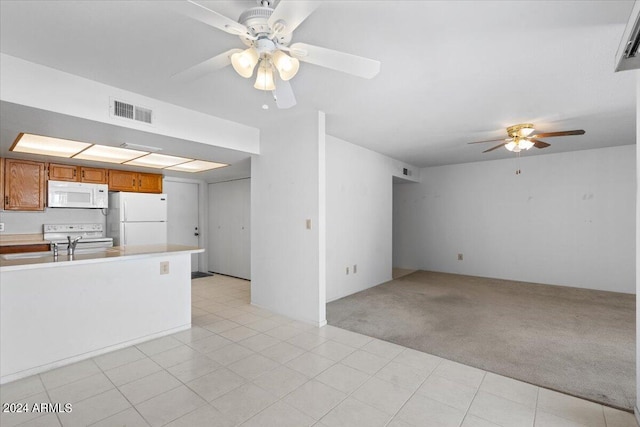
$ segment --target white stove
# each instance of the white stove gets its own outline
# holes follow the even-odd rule
[[[113,247],[113,238],[109,237],[105,237],[104,228],[103,224],[44,224],[44,239],[53,243],[58,243],[59,249],[64,250],[68,248],[68,235],[72,240],[77,237],[82,237],[77,244],[77,248],[90,248]]]

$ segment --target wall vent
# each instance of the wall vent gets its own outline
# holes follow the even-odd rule
[[[123,118],[149,124],[152,124],[153,118],[153,111],[148,108],[136,105],[119,100],[111,99],[110,112],[112,116]]]

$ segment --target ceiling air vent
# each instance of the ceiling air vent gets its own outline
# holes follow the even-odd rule
[[[151,109],[114,99],[111,99],[110,111],[112,116],[123,118],[149,124],[152,124],[153,112]]]

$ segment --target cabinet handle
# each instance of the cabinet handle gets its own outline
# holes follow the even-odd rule
[[[141,181],[141,179],[139,179],[139,183],[138,186],[141,187],[142,186]]]
[[[77,171],[75,168],[73,171],[73,177],[76,177],[77,173]]]
[[[81,176],[84,180],[85,177],[85,172],[83,169]]]
[[[135,179],[133,179],[132,182],[132,187],[135,187]]]
[[[5,205],[8,206],[9,204],[9,196],[5,196]]]

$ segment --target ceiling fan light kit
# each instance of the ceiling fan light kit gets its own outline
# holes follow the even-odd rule
[[[329,49],[297,42],[290,46],[294,31],[321,3],[317,1],[291,0],[280,0],[273,9],[274,0],[257,0],[258,6],[245,10],[240,16],[237,22],[206,7],[193,0],[188,0],[177,4],[178,12],[218,29],[237,36],[248,48],[244,50],[233,49],[195,65],[173,76],[185,78],[200,76],[207,72],[212,72],[231,64],[236,72],[244,78],[251,78],[257,67],[257,72],[254,88],[265,91],[271,90],[279,108],[289,108],[297,104],[288,81],[297,75],[301,61],[346,73],[363,78],[373,78],[380,70],[381,62]],[[279,78],[277,85],[273,75],[275,69]]]
[[[579,130],[563,131],[543,133],[533,134],[534,130],[533,124],[529,123],[525,123],[510,126],[506,128],[508,138],[504,139],[498,139],[478,141],[469,143],[473,144],[497,141],[503,142],[482,152],[485,153],[495,150],[504,146],[508,150],[517,153],[523,150],[528,150],[533,147],[540,149],[550,146],[550,144],[537,138],[557,137],[560,136],[581,135],[585,134],[585,130]]]

